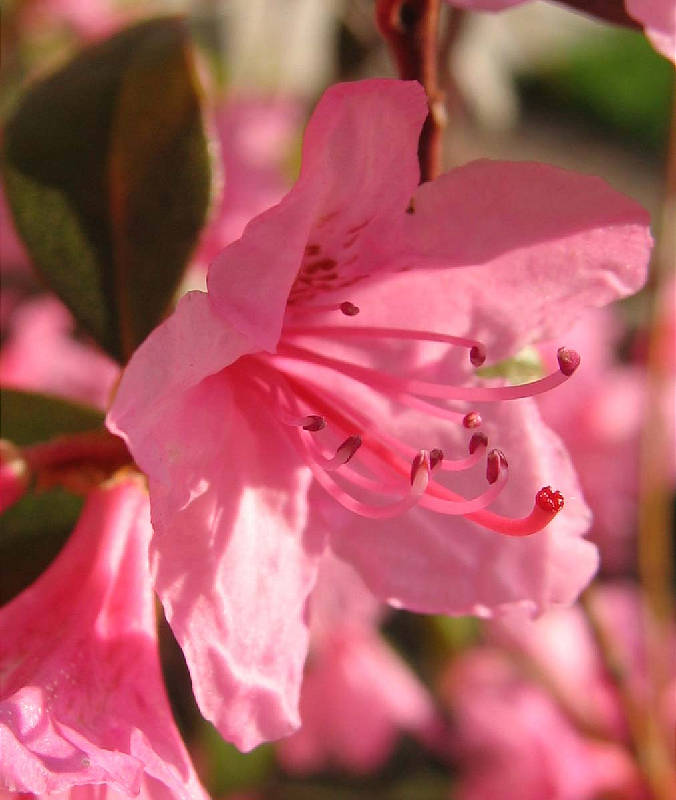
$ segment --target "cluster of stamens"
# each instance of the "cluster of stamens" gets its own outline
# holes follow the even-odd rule
[[[558,371],[528,384],[498,386],[455,386],[396,376],[372,368],[324,355],[297,343],[298,338],[319,337],[344,343],[348,338],[432,342],[468,348],[470,364],[479,368],[486,360],[486,348],[476,340],[425,331],[359,326],[286,324],[275,355],[262,354],[250,357],[252,364],[249,374],[257,388],[262,390],[280,422],[290,430],[292,441],[318,482],[338,503],[356,514],[377,520],[397,516],[416,506],[446,515],[461,515],[493,531],[512,536],[524,536],[543,529],[563,506],[562,494],[546,486],[537,493],[532,510],[525,518],[512,519],[487,510],[505,488],[509,471],[506,457],[499,449],[488,449],[488,437],[481,431],[473,432],[466,457],[451,460],[438,448],[417,450],[381,428],[362,409],[328,389],[321,375],[311,379],[308,364],[330,371],[395,400],[398,404],[459,425],[472,432],[483,424],[478,411],[460,411],[434,401],[491,402],[528,397],[547,391],[567,380],[581,362],[578,353],[570,349],[558,349]],[[464,498],[433,478],[434,473],[464,471],[472,468],[485,457],[487,489],[471,499]],[[359,308],[349,301],[334,305],[294,307],[292,319],[321,312],[338,311],[348,318],[359,314]],[[336,449],[326,453],[316,434],[327,428],[345,437]],[[366,500],[373,494],[390,499],[384,503],[374,503]],[[359,451],[359,469],[353,459]]]

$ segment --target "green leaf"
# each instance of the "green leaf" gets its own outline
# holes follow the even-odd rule
[[[19,446],[24,446],[48,440],[60,435],[95,430],[103,426],[104,416],[99,410],[71,402],[58,397],[2,388],[0,392],[0,430],[4,438]]]
[[[5,603],[33,582],[57,555],[76,523],[82,508],[84,499],[61,489],[27,494],[0,516],[0,605]]]
[[[114,357],[124,362],[167,311],[205,218],[209,199],[210,168],[197,87],[185,26],[179,18],[162,18],[140,24],[89,48],[56,73],[34,84],[25,94],[6,127],[3,169],[9,200],[20,233],[45,281],[66,303],[82,326]]]

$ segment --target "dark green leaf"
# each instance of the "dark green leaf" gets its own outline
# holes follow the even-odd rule
[[[5,603],[33,582],[55,557],[65,542],[76,523],[82,508],[84,500],[59,488],[48,491],[28,494],[0,515],[0,605]]]
[[[102,426],[104,418],[102,413],[96,409],[74,403],[57,397],[3,388],[0,391],[0,432],[2,437],[20,446],[24,446],[48,440],[59,435],[95,430]]]
[[[20,232],[40,272],[81,323],[108,352],[123,362],[162,318],[174,294],[206,214],[209,192],[209,160],[185,25],[177,18],[162,18],[141,24],[87,49],[57,73],[35,84],[27,91],[6,128],[3,166],[9,199]]]

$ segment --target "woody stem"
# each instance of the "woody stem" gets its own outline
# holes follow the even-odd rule
[[[440,0],[378,0],[376,9],[378,26],[389,46],[398,68],[399,76],[405,80],[416,80],[426,89],[429,111],[422,130],[418,151],[422,182],[434,179],[441,170],[442,132],[445,125],[445,111],[443,94],[439,86],[439,67],[438,37],[440,9]]]

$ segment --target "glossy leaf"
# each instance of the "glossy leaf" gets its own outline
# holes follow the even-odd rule
[[[4,388],[0,390],[0,429],[4,438],[19,446],[24,446],[48,440],[60,435],[95,430],[102,427],[104,416],[99,410],[75,403],[58,397]]]
[[[180,18],[162,18],[139,24],[87,49],[56,73],[34,84],[25,94],[6,127],[3,170],[9,199],[19,231],[40,273],[88,331],[113,356],[123,362],[166,313],[206,215],[209,196],[209,162],[187,32]]]

